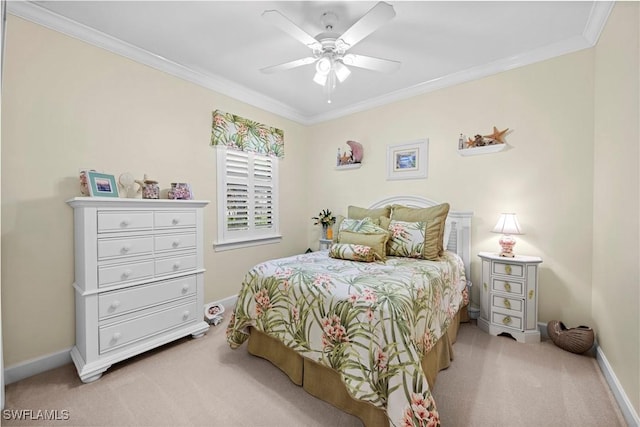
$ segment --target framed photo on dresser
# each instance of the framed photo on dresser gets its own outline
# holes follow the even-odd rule
[[[87,171],[88,178],[89,192],[91,197],[119,197],[116,181],[114,175],[106,174],[93,171]]]

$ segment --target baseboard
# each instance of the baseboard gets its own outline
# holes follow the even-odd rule
[[[40,357],[7,367],[4,370],[4,375],[5,385],[51,370],[72,362],[70,354],[71,348]]]
[[[216,304],[221,304],[225,307],[225,311],[227,310],[231,311],[234,307],[237,301],[238,296],[237,295],[233,295],[223,299],[211,302],[211,303]]]
[[[604,353],[599,346],[596,339],[593,348],[589,351],[596,359],[599,367],[602,372],[627,423],[631,427],[640,427],[640,418],[623,389],[611,367]],[[547,324],[543,323],[537,323],[542,337],[549,339],[547,328]]]

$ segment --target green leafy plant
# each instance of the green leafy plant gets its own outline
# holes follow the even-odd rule
[[[331,211],[327,209],[323,209],[316,217],[312,217],[313,220],[315,220],[314,225],[330,226],[334,224],[336,220],[336,217],[332,215]]]

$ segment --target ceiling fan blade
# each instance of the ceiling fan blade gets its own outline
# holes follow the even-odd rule
[[[396,71],[400,68],[401,63],[397,61],[356,54],[348,54],[343,57],[343,63],[346,65],[382,72],[389,73]]]
[[[338,42],[344,43],[348,49],[357,43],[372,33],[395,16],[394,8],[390,4],[383,2],[379,2],[371,9],[359,20],[348,29],[338,40]]]
[[[308,57],[300,59],[280,64],[263,68],[259,70],[264,73],[271,73],[288,70],[315,62],[317,59],[313,57]]]
[[[261,16],[268,22],[276,26],[296,39],[312,49],[317,50],[322,48],[321,44],[314,38],[285,16],[276,10],[266,10]]]

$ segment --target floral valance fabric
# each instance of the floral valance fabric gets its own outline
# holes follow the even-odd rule
[[[211,145],[223,145],[241,151],[246,151],[259,153],[265,155],[280,157],[284,157],[284,131],[232,114],[217,110],[212,113],[212,128]]]

